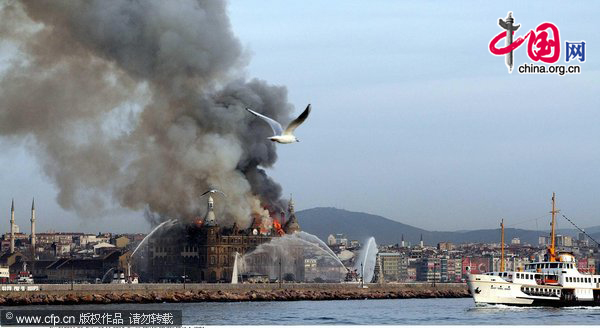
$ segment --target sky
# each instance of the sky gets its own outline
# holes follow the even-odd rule
[[[301,143],[278,146],[279,161],[267,172],[281,184],[285,195],[293,194],[297,210],[323,206],[372,213],[428,230],[466,230],[497,227],[502,217],[509,228],[546,229],[552,191],[556,192],[559,209],[582,227],[598,225],[600,177],[600,68],[597,53],[600,6],[597,2],[504,2],[366,1],[274,1],[236,0],[229,3],[231,26],[250,57],[244,75],[287,87],[289,99],[299,113],[310,102],[313,109],[307,121],[295,131]],[[1,139],[0,200],[7,204],[0,229],[8,230],[11,198],[15,198],[16,220],[23,230],[28,232],[31,198],[35,196],[39,231],[146,232],[151,228],[140,213],[122,209],[102,218],[82,218],[60,208],[56,201],[56,190],[29,152],[14,140]],[[489,41],[501,31],[497,21],[511,10],[520,29],[515,35],[522,35],[546,21],[558,25],[562,46],[565,41],[586,41],[586,62],[581,64],[581,74],[560,76],[508,73],[503,58],[488,52]],[[526,44],[515,51],[515,66],[533,61],[527,57]],[[564,219],[558,227],[570,228]],[[558,64],[564,64],[564,48]]]

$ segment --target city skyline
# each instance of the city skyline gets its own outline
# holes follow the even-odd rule
[[[481,8],[474,2],[450,4],[378,3],[368,7],[355,2],[321,4],[316,2],[288,3],[271,2],[260,6],[253,2],[232,1],[228,8],[232,29],[248,56],[247,77],[263,79],[270,83],[287,87],[289,100],[298,115],[308,102],[314,107],[311,116],[295,133],[303,142],[293,145],[277,147],[279,160],[267,171],[283,188],[283,195],[293,194],[298,209],[327,206],[379,215],[427,230],[471,230],[497,227],[501,217],[509,225],[525,229],[535,228],[535,222],[523,222],[546,214],[549,210],[551,192],[556,192],[558,205],[568,217],[584,227],[596,225],[598,206],[594,196],[600,179],[595,172],[600,160],[597,124],[600,120],[597,80],[600,74],[592,51],[579,76],[547,76],[508,74],[502,58],[492,56],[486,49],[490,39],[500,31],[496,21],[511,11],[523,30],[528,30],[547,20],[559,25],[563,40],[585,40],[592,47],[600,41],[594,30],[598,4],[583,8],[547,2],[494,4]],[[0,164],[3,168],[0,178],[4,186],[0,196],[6,207],[0,227],[7,232],[11,198],[15,199],[17,225],[26,231],[31,200],[35,196],[39,233],[55,226],[57,231],[103,231],[146,232],[150,228],[142,213],[116,207],[97,217],[83,218],[59,207],[56,201],[57,188],[42,174],[43,168],[28,151],[36,141],[30,139],[2,138]],[[523,48],[515,53],[515,65],[528,62]],[[0,68],[8,53],[1,45]],[[322,138],[333,133],[335,137],[323,143]]]

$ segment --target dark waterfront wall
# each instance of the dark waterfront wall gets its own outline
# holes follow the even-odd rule
[[[0,306],[39,304],[96,304],[121,303],[189,302],[216,302],[263,301],[331,300],[362,299],[430,298],[454,298],[470,296],[466,284],[438,284],[434,287],[429,284],[368,284],[366,289],[356,284],[283,284],[280,288],[279,284],[185,284],[150,284],[120,285],[116,284],[90,285],[39,285],[40,291],[0,291]]]

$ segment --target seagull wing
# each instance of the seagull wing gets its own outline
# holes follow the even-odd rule
[[[246,110],[267,122],[272,129],[274,133],[274,135],[281,135],[283,131],[281,124],[274,120],[266,116],[256,112],[248,108],[246,108]]]
[[[285,135],[291,135],[295,129],[305,121],[309,114],[311,110],[311,105],[309,104],[304,111],[300,115],[288,125],[286,129],[283,133]]]
[[[223,195],[225,197],[227,197],[227,195],[223,192],[219,190],[215,189],[211,189],[207,191],[200,195],[200,197],[201,197],[207,194],[212,193],[219,193]]]

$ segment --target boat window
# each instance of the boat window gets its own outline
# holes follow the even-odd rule
[[[559,263],[559,268],[563,268],[563,266],[564,268],[563,263]]]
[[[550,266],[550,268],[558,268],[558,263],[551,263]]]

